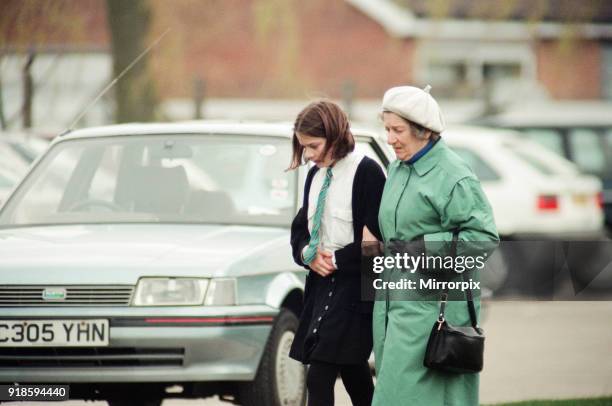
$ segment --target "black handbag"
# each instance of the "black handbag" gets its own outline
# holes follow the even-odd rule
[[[472,326],[453,326],[445,320],[445,308],[448,297],[448,289],[444,290],[441,298],[439,315],[431,330],[425,353],[424,366],[435,370],[454,373],[477,373],[483,370],[483,360],[485,336],[483,331],[478,325],[471,289],[466,289],[466,300]],[[456,242],[457,234],[455,233],[453,240],[453,254],[456,254]],[[462,279],[466,279],[464,273]]]

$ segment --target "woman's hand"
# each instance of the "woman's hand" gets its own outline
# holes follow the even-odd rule
[[[312,270],[323,277],[326,277],[333,273],[336,269],[333,264],[332,258],[333,254],[331,252],[319,250],[318,248],[316,257],[313,260],[309,265]]]
[[[362,243],[361,246],[363,256],[370,257],[382,255],[384,251],[382,245],[366,226],[364,226],[363,229]]]
[[[371,232],[366,225],[363,228],[363,232],[362,241],[372,242],[377,241],[379,241],[377,239]]]

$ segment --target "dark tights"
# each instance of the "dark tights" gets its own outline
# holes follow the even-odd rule
[[[313,361],[310,365],[307,376],[308,402],[308,406],[334,406],[334,386],[339,373],[354,406],[370,406],[372,400],[374,388],[369,366],[367,362],[355,365],[342,365]]]

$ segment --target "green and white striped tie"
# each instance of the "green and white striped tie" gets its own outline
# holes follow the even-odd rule
[[[328,167],[326,173],[325,178],[318,197],[316,209],[314,216],[311,236],[308,247],[303,255],[305,264],[309,264],[313,261],[317,254],[317,250],[320,240],[320,232],[321,220],[323,215],[327,193],[333,176],[331,167]]]

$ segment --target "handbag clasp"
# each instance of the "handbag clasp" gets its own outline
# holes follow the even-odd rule
[[[448,297],[448,293],[444,292],[441,297],[440,302],[440,310],[438,318],[438,326],[437,330],[439,331],[444,323],[445,319],[445,307],[447,303]]]

